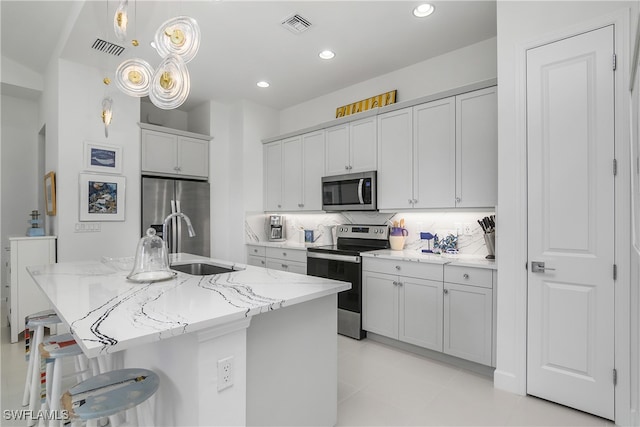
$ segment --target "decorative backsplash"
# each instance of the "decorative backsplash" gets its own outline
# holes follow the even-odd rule
[[[404,218],[408,236],[405,243],[405,250],[419,250],[428,248],[427,240],[420,240],[420,232],[426,232],[437,235],[441,240],[450,235],[457,235],[457,245],[459,253],[484,256],[488,254],[484,239],[484,234],[477,220],[489,215],[487,211],[470,212],[444,211],[437,212],[412,212],[390,213],[368,212],[314,213],[282,214],[285,218],[285,235],[287,242],[296,244],[303,243],[303,236],[299,230],[314,230],[314,241],[319,244],[331,244],[329,233],[332,226],[343,224],[366,224],[377,225],[386,224],[390,225],[394,220],[398,221]],[[247,243],[268,241],[269,215],[262,212],[247,212],[245,218],[245,237]]]

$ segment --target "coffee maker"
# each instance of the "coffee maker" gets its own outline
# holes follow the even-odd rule
[[[284,216],[280,215],[271,215],[269,222],[269,241],[285,241],[284,222]]]

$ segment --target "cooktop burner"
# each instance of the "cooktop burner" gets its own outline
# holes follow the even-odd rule
[[[333,245],[313,247],[307,249],[311,252],[325,252],[350,255],[357,255],[363,252],[390,248],[388,239],[389,231],[388,226],[382,225],[356,225],[350,224],[348,225],[339,225],[336,229],[337,244]]]

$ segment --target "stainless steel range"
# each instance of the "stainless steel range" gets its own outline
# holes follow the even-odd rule
[[[336,235],[337,244],[330,246],[311,247],[307,249],[307,274],[315,276],[350,282],[353,287],[349,290],[338,293],[338,333],[357,339],[366,338],[366,331],[362,330],[362,272],[361,253],[381,249],[389,249],[389,228],[385,225],[357,225],[349,224],[337,226]]]

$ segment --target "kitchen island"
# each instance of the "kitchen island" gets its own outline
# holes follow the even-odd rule
[[[134,283],[125,279],[132,266],[132,259],[111,259],[100,262],[78,262],[30,267],[29,272],[73,334],[87,356],[104,358],[110,354],[114,367],[140,367],[154,370],[160,377],[160,387],[152,401],[154,425],[335,425],[337,417],[337,293],[350,288],[348,283],[250,266],[232,264],[186,254],[171,255],[171,265],[193,262],[206,262],[237,269],[228,273],[200,277],[178,272],[173,279],[150,283]],[[226,383],[218,372],[218,365],[230,363],[232,371]]]

